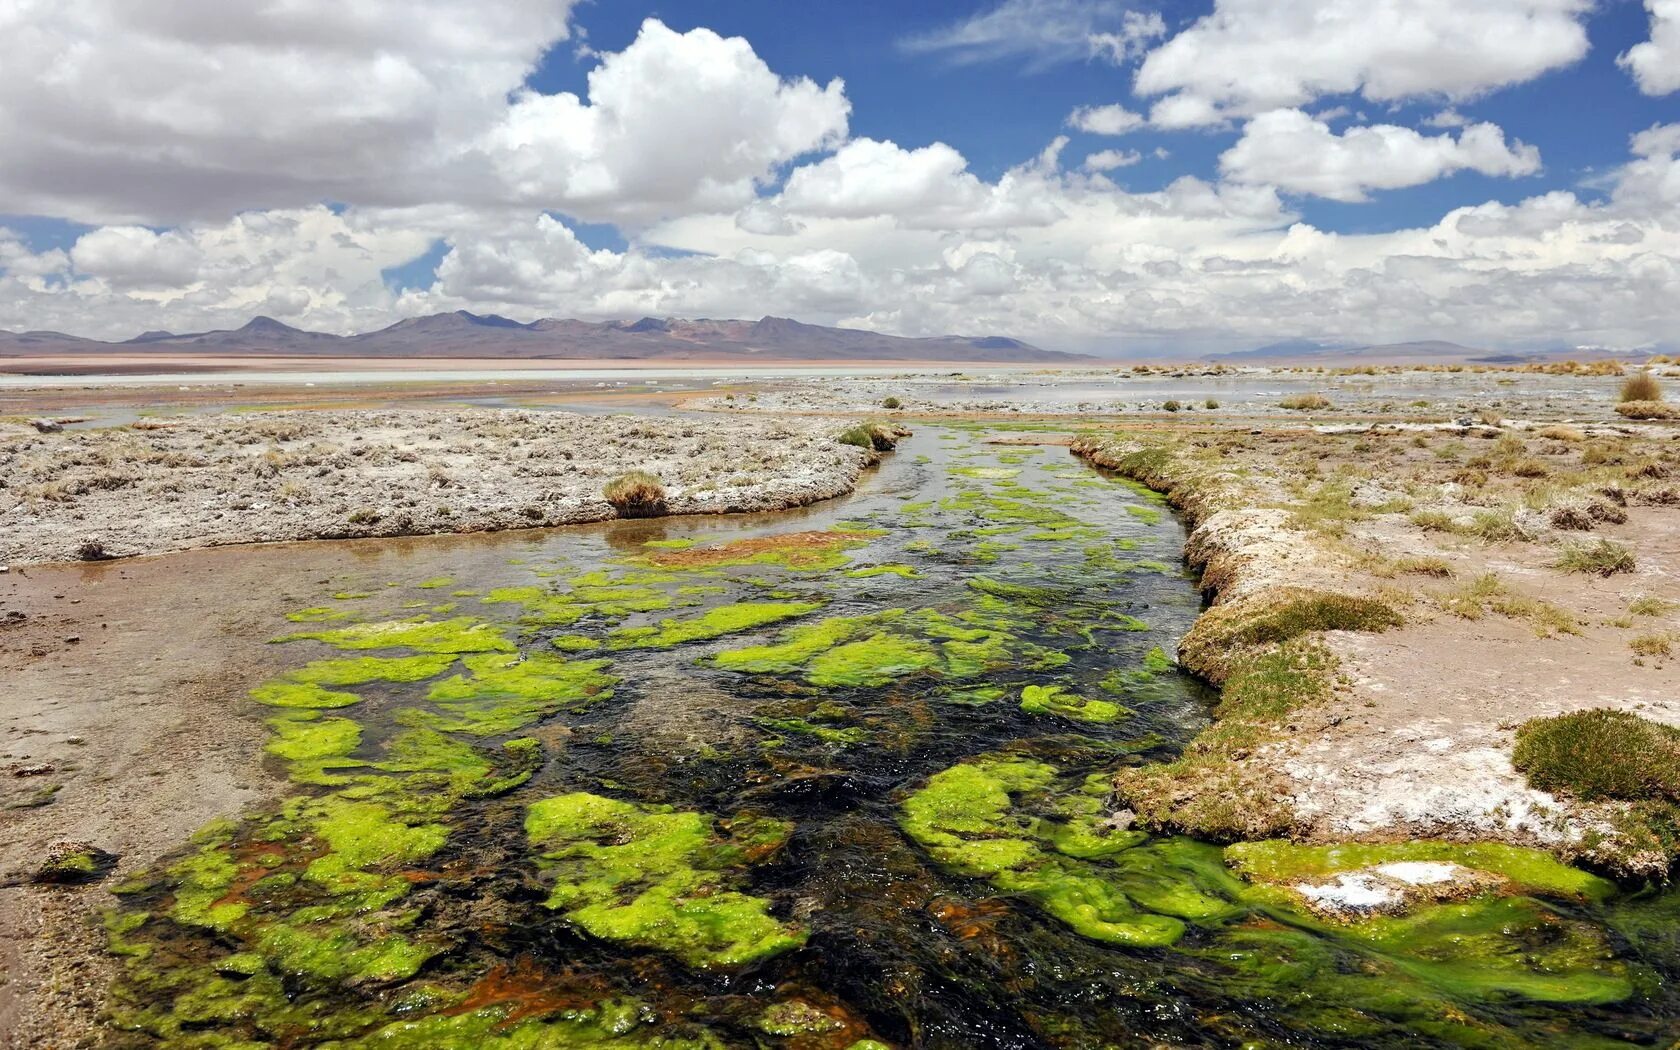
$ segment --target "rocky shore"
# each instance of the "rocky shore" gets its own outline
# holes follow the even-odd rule
[[[1467,440],[1379,427],[1348,433],[1228,430],[1091,432],[1074,442],[1074,453],[1164,492],[1192,526],[1185,551],[1213,605],[1181,643],[1180,663],[1223,689],[1214,722],[1175,763],[1124,770],[1117,777],[1118,802],[1143,826],[1226,841],[1287,837],[1313,842],[1433,840],[1527,844],[1629,878],[1663,878],[1677,850],[1670,812],[1660,798],[1614,797],[1545,780],[1513,759],[1523,732],[1587,711],[1624,713],[1661,727],[1680,724],[1673,651],[1680,565],[1679,469],[1666,437],[1591,437],[1571,427],[1494,428]]]
[[[875,451],[838,440],[856,420],[740,418],[681,419],[511,411],[402,409],[384,411],[270,412],[196,417],[99,429],[62,429],[49,422],[0,424],[0,565],[99,560],[239,543],[491,531],[607,520],[621,513],[602,496],[606,483],[632,470],[654,475],[664,488],[663,514],[701,514],[779,510],[849,493]]]

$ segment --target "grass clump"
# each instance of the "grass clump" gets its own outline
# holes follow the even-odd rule
[[[1279,403],[1282,408],[1289,410],[1304,411],[1330,409],[1331,403],[1328,398],[1316,393],[1287,395]]]
[[[1665,402],[1653,400],[1643,401],[1623,401],[1616,406],[1616,411],[1624,417],[1639,420],[1664,420],[1680,418],[1680,409]]]
[[[1664,633],[1651,633],[1637,636],[1629,640],[1628,646],[1637,656],[1659,659],[1671,657],[1673,650],[1673,640],[1671,635]]]
[[[1564,572],[1592,574],[1604,577],[1635,571],[1635,558],[1633,552],[1626,546],[1610,540],[1602,539],[1588,543],[1574,543],[1566,545],[1553,565]]]
[[[646,471],[632,470],[606,483],[601,494],[622,516],[629,517],[655,516],[664,512],[666,505],[666,494],[662,483],[658,477]]]
[[[1628,611],[1631,615],[1640,616],[1665,616],[1676,608],[1676,603],[1651,596],[1642,596],[1631,601],[1628,607]]]
[[[1409,517],[1409,521],[1415,526],[1425,532],[1450,532],[1455,531],[1455,520],[1453,515],[1445,511],[1429,509],[1420,509],[1412,513]]]
[[[1465,585],[1440,596],[1439,602],[1443,610],[1464,619],[1479,620],[1488,612],[1529,622],[1540,637],[1551,637],[1561,634],[1577,635],[1581,633],[1576,617],[1559,607],[1511,590],[1495,573],[1486,573]]]
[[[902,402],[897,396],[889,396],[882,401],[882,408],[889,410],[899,410],[902,406]]]
[[[1518,731],[1512,762],[1537,789],[1568,794],[1586,801],[1616,800],[1636,802],[1657,799],[1673,802],[1680,801],[1680,730],[1625,712],[1600,708],[1526,722]]]
[[[1661,402],[1663,398],[1661,387],[1655,376],[1647,370],[1641,369],[1626,378],[1621,385],[1618,400],[1623,403],[1636,402]]]

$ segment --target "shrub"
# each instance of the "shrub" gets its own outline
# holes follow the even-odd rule
[[[883,400],[882,407],[888,410],[896,410],[902,408],[902,402],[895,396],[889,396]]]
[[[1426,532],[1434,531],[1449,532],[1454,530],[1455,524],[1453,515],[1441,510],[1422,509],[1413,512],[1409,517],[1410,522],[1415,526]]]
[[[1182,406],[1180,402],[1176,400],[1168,400],[1162,406],[1165,411],[1170,412],[1177,412],[1181,410]]]
[[[645,471],[633,470],[619,476],[605,485],[602,491],[603,496],[623,517],[638,517],[653,516],[664,513],[666,494],[659,477]]]
[[[1537,433],[1540,437],[1552,440],[1570,442],[1579,442],[1584,440],[1585,436],[1584,432],[1576,427],[1563,425],[1550,425],[1540,429]]]
[[[1620,573],[1632,572],[1636,566],[1633,552],[1623,545],[1604,538],[1591,543],[1567,544],[1553,566],[1570,573],[1588,573],[1606,577]]]
[[[1204,403],[1204,407],[1209,410],[1215,410],[1220,407],[1220,403],[1215,399],[1209,398]]]
[[[1280,408],[1303,411],[1329,409],[1332,403],[1325,397],[1316,393],[1288,395],[1280,401]]]
[[[1564,792],[1589,801],[1608,799],[1635,801],[1658,799],[1680,802],[1680,731],[1626,712],[1595,709],[1527,722],[1519,729],[1512,761],[1534,787],[1547,791]]]
[[[1663,398],[1661,387],[1656,378],[1647,370],[1641,369],[1626,378],[1620,386],[1619,402],[1661,402]]]
[[[1671,636],[1663,633],[1651,633],[1637,636],[1629,640],[1628,646],[1637,655],[1643,657],[1666,658],[1672,655],[1673,649]]]

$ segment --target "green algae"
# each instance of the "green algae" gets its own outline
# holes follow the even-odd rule
[[[1252,881],[1275,884],[1330,876],[1337,873],[1401,861],[1446,862],[1499,875],[1520,892],[1601,902],[1615,893],[1614,883],[1566,864],[1544,851],[1496,843],[1465,844],[1431,841],[1374,844],[1354,843],[1309,846],[1278,840],[1234,844],[1225,850],[1226,860],[1235,871]]]
[[[1023,688],[1020,710],[1034,714],[1049,714],[1084,722],[1101,723],[1113,722],[1130,713],[1122,706],[1113,702],[1069,693],[1061,686],[1044,686],[1030,685]]]
[[[771,1036],[789,1037],[840,1030],[845,1027],[843,1023],[806,1002],[793,1000],[773,1004],[764,1010],[753,1022],[753,1027]]]
[[[454,664],[456,657],[453,653],[434,655],[419,655],[404,657],[363,657],[314,661],[282,676],[280,680],[326,686],[354,686],[377,682],[410,683],[435,677]]]
[[[568,1007],[556,1010],[553,1015],[535,1019],[521,1017],[504,1006],[392,1021],[358,1039],[322,1044],[324,1050],[358,1050],[365,1047],[386,1050],[549,1050],[563,1047],[572,1050],[724,1050],[717,1038],[691,1025],[672,1032],[654,1022],[645,1006],[634,1001],[617,1000],[586,1007]]]
[[[287,681],[283,678],[263,683],[252,689],[249,695],[257,703],[274,707],[305,709],[333,709],[353,706],[361,702],[361,697],[355,694],[325,689],[316,683]]]
[[[557,654],[504,655],[492,653],[466,657],[462,662],[468,672],[435,682],[425,696],[437,710],[416,710],[410,720],[438,730],[484,736],[513,732],[562,710],[581,710],[610,697],[615,678],[606,672],[606,661],[571,661]]]
[[[636,804],[582,792],[542,799],[528,807],[524,828],[532,845],[540,849],[539,865],[554,883],[545,904],[578,928],[597,938],[667,952],[697,968],[739,966],[804,944],[805,932],[769,915],[769,902],[729,888],[752,862],[779,847],[791,831],[790,825],[759,818],[739,817],[724,830],[704,814]]]
[[[664,591],[640,584],[616,583],[597,576],[572,579],[570,589],[562,591],[533,586],[496,588],[486,593],[480,600],[486,605],[515,604],[522,608],[522,622],[536,626],[568,626],[593,615],[615,620],[634,613],[666,610],[674,601]]]
[[[423,619],[362,623],[334,629],[293,633],[274,640],[280,642],[316,640],[343,650],[372,650],[392,648],[406,648],[429,654],[452,654],[513,651],[514,647],[497,626],[466,617],[458,617],[440,622]]]
[[[962,874],[987,880],[1000,891],[1018,894],[1081,935],[1108,943],[1137,947],[1162,947],[1176,943],[1186,929],[1182,916],[1201,918],[1230,914],[1232,907],[1187,885],[1178,889],[1152,869],[1173,858],[1150,853],[1142,864],[1119,865],[1119,859],[1144,846],[1147,835],[1103,827],[1102,786],[1095,784],[1051,802],[1047,797],[1058,773],[1051,765],[1030,760],[991,758],[959,765],[935,775],[903,804],[901,827],[942,866]],[[1028,795],[1050,806],[1043,817],[1020,811],[1015,802],[1018,795]],[[1160,911],[1144,910],[1127,891],[1150,897]]]
[[[826,743],[845,745],[860,743],[868,738],[868,732],[860,727],[836,728],[801,718],[757,718],[755,722],[764,728],[780,732],[812,737]]]
[[[653,626],[620,629],[607,636],[608,649],[665,648],[747,631],[782,621],[807,615],[822,608],[822,604],[814,602],[744,602],[713,608],[696,617],[684,619],[666,619]]]
[[[991,669],[1014,665],[1043,668],[1066,658],[1022,640],[997,626],[996,618],[975,616],[984,625],[968,626],[964,621],[930,610],[889,609],[879,613],[853,617],[835,617],[786,629],[775,643],[722,651],[709,661],[719,669],[756,674],[802,675],[809,684],[819,687],[879,687],[909,675],[930,672],[954,678],[973,677]]]

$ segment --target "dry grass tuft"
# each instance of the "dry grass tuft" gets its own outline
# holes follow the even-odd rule
[[[602,490],[603,497],[624,517],[656,516],[665,512],[666,493],[659,478],[645,471],[635,470],[623,474],[609,482]]]
[[[1316,393],[1288,395],[1278,402],[1283,409],[1303,411],[1329,409],[1332,404],[1328,398]]]
[[[1620,388],[1619,401],[1624,403],[1631,402],[1661,402],[1663,398],[1661,387],[1655,376],[1647,370],[1642,369],[1625,378]]]
[[[1607,577],[1620,573],[1634,572],[1636,562],[1633,551],[1622,544],[1606,539],[1601,539],[1593,542],[1567,544],[1553,565],[1566,572],[1591,574]]]

